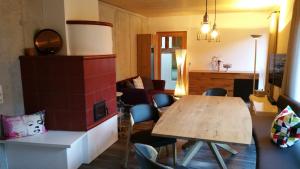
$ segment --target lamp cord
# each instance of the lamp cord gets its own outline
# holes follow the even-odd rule
[[[207,12],[207,0],[206,1],[206,14]]]
[[[216,0],[215,1],[215,16],[214,23],[216,23]]]

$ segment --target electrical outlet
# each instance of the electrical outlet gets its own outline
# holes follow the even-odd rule
[[[2,86],[0,84],[0,104],[3,104],[4,103],[3,92]]]

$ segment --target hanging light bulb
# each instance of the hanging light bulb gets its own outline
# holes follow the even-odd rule
[[[213,27],[210,33],[210,36],[208,40],[210,42],[220,42],[219,35],[219,33],[217,29],[216,20],[216,0],[215,1],[215,15]]]
[[[212,39],[216,39],[218,37],[219,33],[217,29],[216,28],[216,23],[214,23],[213,28],[210,34],[210,35]]]
[[[210,25],[208,20],[207,9],[207,0],[206,1],[206,6],[205,15],[203,17],[203,22],[202,20],[200,30],[197,35],[197,40],[208,40],[210,29]]]
[[[207,0],[206,1],[206,9],[204,17],[203,15],[203,20],[201,28],[201,32],[205,34],[207,34],[210,30],[210,26],[208,21],[207,8]]]
[[[210,30],[210,26],[208,22],[208,16],[206,11],[205,14],[203,18],[202,26],[201,27],[201,31],[202,33],[207,34]]]

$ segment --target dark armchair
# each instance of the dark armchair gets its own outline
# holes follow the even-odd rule
[[[132,105],[143,104],[153,104],[152,101],[152,96],[155,94],[164,92],[165,86],[165,81],[163,80],[153,80],[145,78],[142,78],[144,86],[144,89],[136,89],[133,84],[133,79],[137,77],[135,77],[127,79],[117,82],[116,86],[118,91],[123,93],[122,98],[121,96],[122,101],[126,104]]]

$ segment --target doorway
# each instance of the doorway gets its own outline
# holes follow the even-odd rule
[[[174,32],[158,32],[157,35],[157,44],[158,48],[157,55],[158,55],[157,62],[157,77],[162,80],[165,80],[166,83],[165,88],[166,90],[171,92],[175,90],[177,78],[177,67],[175,51],[177,49],[186,49],[187,45],[187,32],[185,31],[178,31]]]

